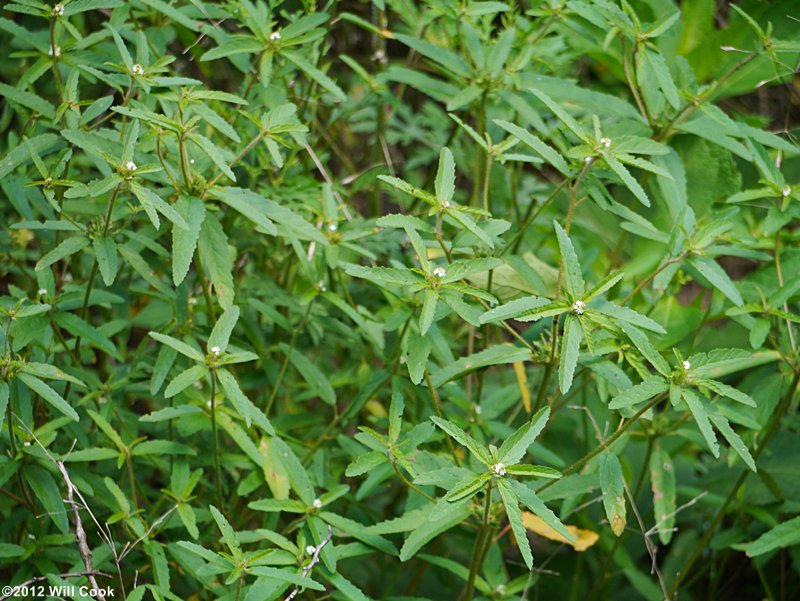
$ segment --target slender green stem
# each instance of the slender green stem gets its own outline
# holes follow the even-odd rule
[[[215,370],[211,369],[211,421],[212,431],[215,474],[215,485],[218,504],[221,510],[223,506],[222,485],[221,459],[220,456],[216,412],[216,375]]]
[[[299,334],[307,322],[314,302],[313,298],[309,303],[303,318],[299,324],[294,328],[284,360],[276,382],[269,399],[265,408],[265,413],[268,417],[281,386],[284,376],[286,372]]]
[[[432,497],[423,491],[418,487],[406,478],[402,472],[397,466],[394,458],[390,457],[390,462],[395,472],[404,484],[411,489],[416,492],[427,500],[435,503],[436,499]]]
[[[482,564],[481,560],[484,554],[484,549],[487,537],[491,544],[491,537],[489,536],[490,526],[489,519],[493,484],[493,480],[489,480],[486,487],[482,524],[475,543],[471,564],[464,597],[465,601],[472,601],[474,594],[474,587],[476,578]]]

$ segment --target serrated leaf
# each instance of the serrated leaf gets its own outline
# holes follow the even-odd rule
[[[170,398],[178,394],[204,377],[208,375],[208,370],[205,365],[195,365],[183,371],[170,382],[164,392],[165,398]]]
[[[650,458],[649,468],[651,479],[651,486],[653,494],[654,517],[660,539],[663,544],[668,544],[672,538],[675,520],[676,502],[676,480],[672,461],[668,453],[656,444]]]
[[[609,408],[614,410],[633,407],[638,404],[649,400],[657,395],[667,391],[669,386],[666,380],[657,376],[652,376],[647,378],[639,384],[622,391],[609,403]]]
[[[501,478],[497,480],[497,485],[506,513],[519,549],[526,566],[530,571],[532,568],[533,558],[525,527],[523,521],[522,513],[519,507],[519,501],[507,480]]]
[[[15,377],[37,394],[54,408],[74,421],[79,421],[79,417],[77,413],[63,397],[46,383],[31,374],[20,372]]]
[[[172,228],[172,270],[173,282],[177,286],[183,282],[190,268],[200,234],[202,224],[205,218],[205,207],[203,202],[195,197],[188,197],[181,196],[175,205],[175,209],[182,217],[187,224],[187,228]]]
[[[718,263],[711,258],[696,255],[688,258],[688,263],[698,271],[708,282],[736,305],[741,307],[744,303],[740,293],[727,274]]]
[[[562,262],[564,269],[564,281],[566,289],[574,300],[582,300],[585,292],[585,283],[583,278],[580,264],[571,241],[565,231],[558,222],[554,220],[553,223],[556,233],[561,253]]]
[[[431,421],[461,445],[466,447],[478,460],[488,466],[492,463],[491,458],[485,448],[458,426],[447,420],[434,416],[430,416]]]
[[[519,463],[526,453],[528,449],[544,428],[548,421],[550,414],[550,408],[546,407],[541,409],[528,421],[503,442],[498,452],[498,460],[503,463],[509,466]]]
[[[710,422],[708,413],[705,408],[703,400],[695,393],[691,389],[681,389],[682,398],[686,401],[688,407],[699,428],[702,435],[706,442],[709,449],[714,457],[718,458],[720,454],[719,447],[716,437]]]

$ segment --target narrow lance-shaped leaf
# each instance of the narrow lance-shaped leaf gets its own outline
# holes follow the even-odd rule
[[[676,483],[673,463],[668,453],[659,446],[656,446],[651,455],[649,466],[653,496],[654,516],[660,540],[664,544],[668,544],[672,537],[675,520],[676,500]]]
[[[544,407],[537,412],[532,418],[507,439],[503,443],[498,452],[498,460],[503,463],[510,466],[519,463],[529,448],[544,428],[549,418],[550,412],[550,407]]]
[[[565,320],[564,333],[562,338],[559,367],[559,387],[562,393],[566,393],[571,387],[575,370],[578,360],[580,343],[583,336],[583,330],[579,319],[576,315],[568,314]]]
[[[624,531],[626,522],[625,484],[620,463],[616,455],[607,451],[601,458],[600,465],[599,477],[603,503],[606,515],[613,532],[616,536],[620,536]]]
[[[529,541],[527,537],[527,532],[523,523],[522,515],[519,505],[519,501],[516,496],[508,481],[502,478],[498,478],[497,483],[500,495],[515,538],[524,562],[528,569],[532,570],[533,558]]]

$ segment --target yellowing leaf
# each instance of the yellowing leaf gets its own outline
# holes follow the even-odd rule
[[[523,405],[527,413],[530,413],[532,409],[531,402],[531,396],[528,384],[527,376],[523,362],[514,362],[513,365],[520,390]]]
[[[367,401],[366,408],[370,414],[376,417],[387,417],[388,414],[382,403],[374,399]]]
[[[562,535],[545,523],[542,519],[530,512],[523,511],[522,514],[524,527],[534,533],[547,539],[568,544],[572,546],[576,551],[582,552],[595,544],[599,539],[599,535],[592,531],[584,529],[578,528],[576,526],[566,525],[567,530],[570,532],[575,540],[575,543],[570,542]]]

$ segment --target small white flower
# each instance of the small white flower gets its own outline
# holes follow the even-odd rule
[[[338,225],[335,223],[330,223],[328,226],[329,231],[334,232],[338,230]]]
[[[386,53],[382,50],[377,50],[374,55],[373,58],[374,61],[382,63],[386,61]]]
[[[64,12],[64,8],[63,4],[59,3],[53,6],[52,13],[55,16],[63,16]]]
[[[480,415],[482,413],[482,409],[480,405],[476,405],[474,410],[476,415]]]
[[[312,555],[316,552],[316,547],[315,547],[312,545],[308,545],[305,549],[306,554],[311,556]]]
[[[612,143],[611,139],[607,137],[604,137],[600,139],[600,144],[605,148],[610,148]]]
[[[691,365],[689,361],[688,360],[684,360],[682,363],[683,367],[685,370],[689,370],[691,367]]]
[[[446,271],[444,268],[440,267],[436,267],[433,271],[433,275],[439,278],[442,278],[446,276]]]
[[[319,509],[322,507],[322,503],[320,499],[319,498],[315,498],[312,504],[315,509]]]
[[[190,159],[189,163],[191,164],[195,164],[195,160],[194,159]]]
[[[791,187],[788,184],[783,186],[782,191],[781,193],[784,198],[788,197],[791,195],[792,191]]]
[[[499,463],[492,465],[490,469],[496,476],[505,476],[506,472],[506,466],[502,463]]]
[[[586,306],[584,302],[582,300],[578,300],[573,303],[573,304],[571,308],[573,312],[579,315],[583,314]]]
[[[189,304],[192,305],[196,305],[198,301],[199,300],[195,297],[191,297],[189,300]]]
[[[325,281],[320,280],[318,283],[317,287],[320,292],[326,292],[327,290],[326,286],[324,282]]]
[[[507,587],[503,584],[499,584],[496,588],[495,590],[498,595],[502,597],[507,595]]]
[[[56,47],[50,47],[48,50],[48,55],[50,56],[54,56],[57,58],[61,56],[61,50],[59,46],[54,46]]]
[[[584,162],[587,164],[589,164],[593,162],[593,157],[588,156],[584,158]]]
[[[24,441],[24,443],[23,443],[25,447],[29,447],[31,445],[30,441]]]
[[[221,351],[220,347],[215,345],[216,346],[212,346],[210,350],[212,354],[216,355],[214,356],[219,356],[221,352]]]
[[[130,72],[134,75],[139,76],[144,74],[144,70],[142,66],[139,64],[134,64]]]
[[[281,39],[281,35],[279,31],[275,31],[270,34],[269,39],[272,41],[276,41]]]
[[[444,208],[449,208],[451,205],[452,204],[448,201],[446,200],[441,203],[441,207]]]
[[[210,409],[212,408],[212,401],[209,399],[206,404],[207,408]]]
[[[37,295],[43,296],[47,294],[48,292],[46,288],[40,288],[37,293],[39,294]]]
[[[134,171],[137,169],[137,165],[132,161],[128,161],[125,165],[125,169],[128,171]]]

